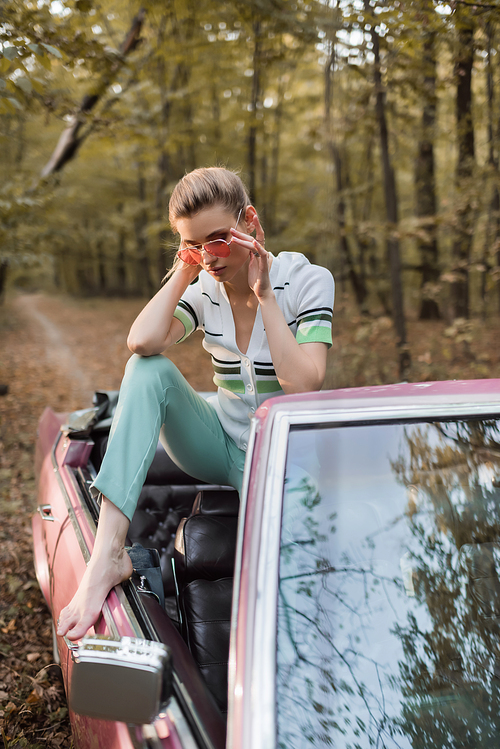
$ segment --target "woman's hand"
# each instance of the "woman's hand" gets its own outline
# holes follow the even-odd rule
[[[276,299],[269,277],[269,265],[270,255],[264,248],[264,233],[255,212],[247,221],[247,226],[251,233],[255,231],[255,240],[251,235],[231,229],[234,242],[249,252],[248,275],[248,284],[255,294],[259,303],[271,357],[278,380],[285,393],[295,393],[319,390],[323,384],[326,368],[327,345],[323,343],[315,343],[299,344],[287,323]]]
[[[250,287],[254,292],[260,302],[272,289],[269,276],[269,253],[264,249],[265,237],[264,232],[256,213],[252,218],[252,225],[255,232],[255,239],[251,236],[235,229],[231,229],[233,240],[242,247],[248,249],[250,257],[248,269],[248,282]]]
[[[144,308],[133,323],[127,339],[127,344],[130,351],[142,356],[149,356],[160,354],[179,340],[183,336],[184,326],[174,315],[175,310],[180,298],[190,284],[200,274],[201,266],[188,264],[179,259],[174,271],[166,282]]]
[[[191,283],[198,276],[202,269],[202,265],[200,264],[194,265],[184,262],[181,258],[177,257],[176,263],[173,272],[175,273],[180,272],[191,280],[188,282]]]

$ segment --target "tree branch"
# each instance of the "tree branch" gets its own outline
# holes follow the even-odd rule
[[[140,34],[145,17],[145,9],[141,8],[133,20],[130,28],[120,48],[120,54],[112,65],[108,74],[104,76],[97,88],[96,92],[89,95],[85,95],[78,109],[67,128],[62,133],[51,157],[41,173],[42,178],[60,170],[67,162],[73,158],[90,131],[83,135],[78,136],[85,119],[85,115],[91,111],[97,103],[110,84],[112,76],[114,76],[128,54],[135,49],[140,42]]]

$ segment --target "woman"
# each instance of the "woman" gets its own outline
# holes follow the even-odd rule
[[[171,458],[185,471],[201,481],[232,486],[240,491],[251,415],[261,402],[272,395],[320,390],[325,377],[327,348],[331,345],[331,326],[334,290],[333,279],[328,270],[310,264],[301,253],[283,253],[275,257],[264,249],[264,235],[255,210],[238,175],[223,168],[198,169],[185,176],[175,188],[168,207],[171,226],[180,236],[180,249],[168,280],[137,317],[131,328],[127,343],[133,354],[127,365],[105,457],[93,488],[102,495],[101,510],[93,554],[80,586],[70,604],[61,613],[57,632],[74,640],[81,638],[96,621],[109,590],[132,574],[132,565],[123,545],[159,436]],[[198,328],[205,330],[204,346],[212,356],[217,394],[208,402],[195,393],[169,359],[160,354]]]

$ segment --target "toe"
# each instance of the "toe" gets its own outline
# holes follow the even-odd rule
[[[70,627],[72,627],[74,623],[67,609],[63,609],[57,621],[57,634],[60,636],[64,636]]]

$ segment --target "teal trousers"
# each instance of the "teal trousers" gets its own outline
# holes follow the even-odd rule
[[[100,492],[117,506],[130,520],[133,516],[146,475],[154,456],[159,439],[174,462],[185,472],[200,481],[232,486],[240,492],[242,480],[245,455],[223,429],[214,408],[196,393],[172,362],[161,355],[148,357],[133,355],[127,363],[105,455],[99,472],[93,484],[93,489]]]

